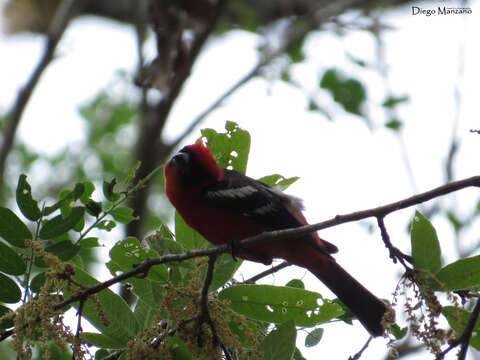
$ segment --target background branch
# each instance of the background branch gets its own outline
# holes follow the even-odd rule
[[[12,149],[16,132],[24,111],[41,76],[52,60],[53,60],[56,48],[69,22],[75,2],[74,0],[63,0],[58,8],[50,25],[46,41],[46,45],[43,54],[33,72],[25,85],[19,92],[12,109],[8,112],[2,132],[2,140],[0,148],[0,188],[3,184],[8,155]]]

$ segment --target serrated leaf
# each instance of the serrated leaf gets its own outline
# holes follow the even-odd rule
[[[323,328],[317,328],[312,331],[308,333],[307,337],[305,339],[305,347],[312,347],[318,344],[321,340],[323,336],[324,330]]]
[[[24,274],[26,269],[26,265],[22,258],[10,247],[0,241],[0,270],[8,274],[13,275],[20,275]]]
[[[134,220],[138,220],[140,218],[133,216],[133,214],[134,210],[132,208],[121,206],[119,206],[112,210],[110,213],[114,218],[116,221],[127,224]]]
[[[269,333],[260,344],[259,349],[263,354],[262,360],[291,360],[293,357],[295,349],[296,333],[295,323],[292,319],[285,322]]]
[[[435,280],[439,280],[439,283],[435,282],[434,289],[442,291],[454,291],[472,289],[480,289],[480,256],[461,259],[442,268],[435,274]]]
[[[84,214],[84,207],[74,207],[68,217],[64,219],[61,215],[55,217],[43,224],[39,233],[39,237],[42,239],[51,239],[59,236],[65,233],[74,228],[75,224],[76,226]]]
[[[222,290],[219,294],[219,299],[227,299],[231,302],[231,306],[233,310],[250,318],[262,321],[277,323],[281,323],[291,319],[299,326],[311,326],[328,321],[343,314],[342,308],[337,304],[329,300],[323,298],[320,294],[313,292],[301,289],[289,287],[280,287],[268,285],[236,285]]]
[[[12,245],[22,248],[25,248],[25,239],[32,239],[32,235],[27,227],[10,209],[6,208],[0,207],[0,236]]]
[[[31,187],[27,181],[27,176],[23,174],[19,176],[16,192],[16,201],[23,215],[29,220],[34,221],[38,220],[41,216],[41,212],[38,206],[37,201],[33,199],[31,191]]]
[[[95,201],[90,199],[87,203],[86,201],[85,207],[88,213],[93,216],[98,217],[102,211],[103,205],[102,207],[102,203],[98,202]]]
[[[17,303],[21,298],[21,292],[19,287],[15,281],[0,272],[0,302],[9,303]]]
[[[411,224],[411,238],[412,254],[414,262],[414,267],[417,269],[426,271],[428,277],[428,274],[435,274],[441,267],[441,253],[440,246],[435,229],[428,219],[421,214],[420,212],[416,211],[415,216]]]

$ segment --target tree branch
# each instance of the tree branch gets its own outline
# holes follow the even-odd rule
[[[41,76],[52,60],[53,60],[56,48],[67,25],[70,19],[75,2],[74,0],[63,0],[58,7],[50,25],[45,48],[41,58],[26,84],[19,92],[13,107],[9,112],[6,117],[4,128],[2,132],[2,141],[0,149],[0,188],[3,184],[7,158],[13,146],[15,135],[19,124],[26,106]]]
[[[372,217],[383,217],[392,212],[425,202],[440,196],[444,195],[469,187],[480,187],[480,176],[473,177],[449,183],[428,191],[387,205],[343,215],[338,215],[331,219],[318,223],[290,229],[267,232],[245,239],[239,241],[238,246],[247,246],[274,240],[279,240],[289,238],[293,238],[323,229],[354,221]],[[92,286],[85,287],[65,301],[58,303],[53,310],[58,310],[75,302],[80,301],[109,287],[126,279],[147,273],[152,266],[172,262],[182,261],[197,257],[208,256],[213,256],[228,252],[232,247],[228,244],[205,249],[191,250],[181,254],[169,254],[156,258],[152,258],[140,263],[133,269],[129,271]],[[13,334],[13,329],[0,333],[0,342]]]

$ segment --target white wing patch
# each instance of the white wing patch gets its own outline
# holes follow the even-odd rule
[[[275,206],[273,203],[269,203],[256,209],[252,212],[260,215],[264,215],[269,213],[274,212]]]
[[[245,198],[258,191],[257,189],[249,185],[248,185],[241,187],[237,188],[227,189],[207,192],[207,196],[209,197],[216,198],[230,198],[234,199]]]

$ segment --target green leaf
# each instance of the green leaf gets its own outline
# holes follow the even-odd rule
[[[90,200],[85,203],[85,207],[88,213],[93,216],[98,217],[102,211],[102,203],[98,202],[95,201],[90,199]]]
[[[10,328],[14,326],[13,320],[13,316],[12,318],[6,318],[2,321],[0,323],[0,331],[3,331]],[[0,318],[6,314],[8,313],[13,314],[13,311],[7,307],[0,305]]]
[[[435,275],[435,280],[440,281],[434,285],[434,289],[442,291],[454,291],[472,289],[480,290],[480,256],[461,259],[442,268]]]
[[[271,175],[265,176],[259,179],[258,180],[272,187],[274,187],[280,190],[280,191],[284,191],[291,185],[296,182],[299,178],[300,177],[296,177],[286,178],[283,176],[278,174],[275,174]]]
[[[17,303],[21,298],[21,292],[19,287],[15,281],[0,272],[0,302],[9,303]]]
[[[24,274],[26,269],[26,265],[22,258],[10,247],[0,241],[0,270],[8,274],[13,275],[20,275]]]
[[[68,217],[64,219],[60,214],[44,223],[40,231],[39,236],[42,239],[51,239],[59,236],[67,232],[75,227],[80,220],[84,215],[84,207],[74,207]]]
[[[187,225],[179,213],[175,211],[175,231],[177,242],[184,246],[184,248],[188,250],[197,249],[201,249],[207,247],[207,241],[199,234],[194,230]]]
[[[209,289],[210,292],[215,290],[219,288],[224,285],[227,281],[231,280],[235,272],[236,272],[243,262],[241,259],[234,260],[231,254],[223,254],[219,256],[215,264],[215,270],[213,276],[212,282]]]
[[[409,96],[405,95],[404,96],[396,97],[392,95],[389,95],[382,104],[383,107],[388,108],[393,108],[397,106],[399,104],[404,103],[410,101]]]
[[[350,53],[349,52],[345,52],[346,57],[353,63],[361,67],[366,67],[367,65],[367,63],[365,61],[354,56]]]
[[[106,349],[124,349],[126,348],[126,344],[118,341],[107,336],[103,334],[97,333],[87,332],[83,332],[82,335],[83,335],[89,344]]]
[[[329,69],[324,74],[320,82],[320,87],[330,92],[333,96],[334,100],[342,106],[348,112],[362,116],[361,106],[366,99],[366,89],[360,81],[352,78],[346,78],[341,73],[334,69]]]
[[[138,220],[140,218],[133,216],[134,209],[127,207],[119,206],[112,210],[110,213],[114,218],[116,221],[127,224],[134,220]]]
[[[461,335],[466,327],[471,316],[471,313],[463,309],[458,308],[451,306],[445,306],[442,310],[443,315],[446,317],[450,327],[454,330],[457,337]],[[470,345],[476,349],[476,350],[480,350],[480,323],[477,321],[474,327],[470,341]]]
[[[127,304],[122,298],[109,289],[105,289],[96,294],[101,306],[101,308],[108,322],[108,326],[100,319],[98,314],[97,305],[90,300],[86,301],[83,308],[82,315],[104,335],[119,343],[123,343],[125,347],[128,341],[134,339],[140,329],[138,322]],[[97,285],[99,282],[89,274],[83,270],[75,266],[75,273],[73,280],[85,286]],[[65,291],[66,300],[73,294],[67,291]],[[78,309],[78,305],[74,306]]]
[[[294,320],[290,320],[285,322],[269,333],[260,344],[259,349],[263,354],[262,360],[292,360],[295,351],[296,331]]]
[[[97,360],[101,360],[105,358],[110,355],[110,352],[104,349],[98,349],[95,353],[94,359]]]
[[[301,289],[305,289],[305,286],[302,280],[298,279],[293,279],[289,281],[285,286],[297,288]]]
[[[109,232],[114,228],[116,227],[116,223],[114,221],[108,220],[103,220],[101,221],[95,225],[95,227],[106,231]]]
[[[32,235],[26,225],[8,208],[0,207],[0,236],[12,245],[22,248],[26,248],[25,241],[27,239],[32,239]]]
[[[317,328],[312,331],[308,333],[307,337],[305,339],[305,347],[312,347],[316,345],[321,341],[324,331],[324,329],[322,328]]]
[[[281,323],[291,319],[299,326],[313,326],[317,324],[326,322],[343,314],[341,306],[329,300],[323,298],[320,294],[313,292],[301,289],[289,287],[280,287],[268,285],[237,285],[226,288],[219,293],[219,299],[227,299],[231,302],[231,306],[233,310],[250,318],[262,321],[277,323]]]
[[[114,192],[114,188],[117,182],[116,178],[113,178],[110,182],[104,181],[103,184],[103,193],[106,199],[112,202],[116,201],[120,198],[120,194]]]
[[[133,237],[128,237],[123,240],[116,243],[109,253],[110,257],[117,267],[123,271],[130,271],[139,263],[153,257],[158,257],[158,253],[154,250],[150,249],[146,249],[142,247],[139,240]],[[162,264],[151,267],[149,271],[147,277],[149,279],[163,282],[168,279],[168,274],[166,266]]]
[[[83,204],[87,204],[90,200],[90,198],[93,193],[95,189],[95,187],[93,183],[89,181],[85,181],[84,183],[83,181],[84,190],[82,194],[81,194],[79,198],[80,200]]]
[[[50,245],[45,248],[45,251],[56,255],[59,259],[63,261],[67,261],[71,259],[80,252],[81,246],[73,244],[70,240],[65,240],[60,242]],[[42,258],[36,258],[35,264],[40,267],[47,267]]]
[[[38,220],[41,216],[41,212],[38,206],[37,201],[33,199],[31,189],[31,187],[27,181],[27,176],[23,174],[19,177],[16,193],[16,201],[23,215],[28,219],[32,221]]]
[[[128,170],[126,178],[124,180],[124,184],[128,186],[132,181],[135,177],[137,171],[140,167],[141,165],[141,161],[137,161],[135,165],[130,169]]]
[[[236,123],[227,120],[226,127],[227,133],[218,133],[214,130],[210,129],[206,129],[202,130],[202,136],[207,139],[208,146],[216,160],[218,165],[223,168],[231,167],[235,170],[244,174],[246,170],[251,139],[249,133],[239,127]]]
[[[289,57],[293,63],[299,63],[305,60],[305,55],[303,51],[303,45],[304,45],[303,41],[297,41],[292,43],[287,47],[286,52],[286,53]]]
[[[97,237],[90,237],[86,238],[82,238],[84,239],[80,240],[79,245],[84,248],[89,248],[100,247],[99,240]]]
[[[401,328],[396,324],[391,325],[392,333],[397,341],[401,339],[407,334],[408,328],[408,327]]]
[[[453,212],[451,211],[447,211],[446,214],[446,216],[449,221],[453,227],[455,231],[455,232],[459,232],[465,225],[465,223],[459,219],[457,215]]]
[[[385,122],[385,127],[396,132],[398,132],[403,126],[403,122],[395,118],[390,119],[386,124]]]
[[[440,246],[435,229],[428,219],[421,214],[420,212],[416,211],[415,216],[411,224],[411,236],[412,254],[414,262],[414,267],[419,270],[427,271],[427,276],[436,273],[441,267],[441,253]]]
[[[46,280],[45,272],[42,272],[38,274],[31,280],[30,285],[30,290],[36,293],[39,293],[41,289],[41,287],[45,284]]]

